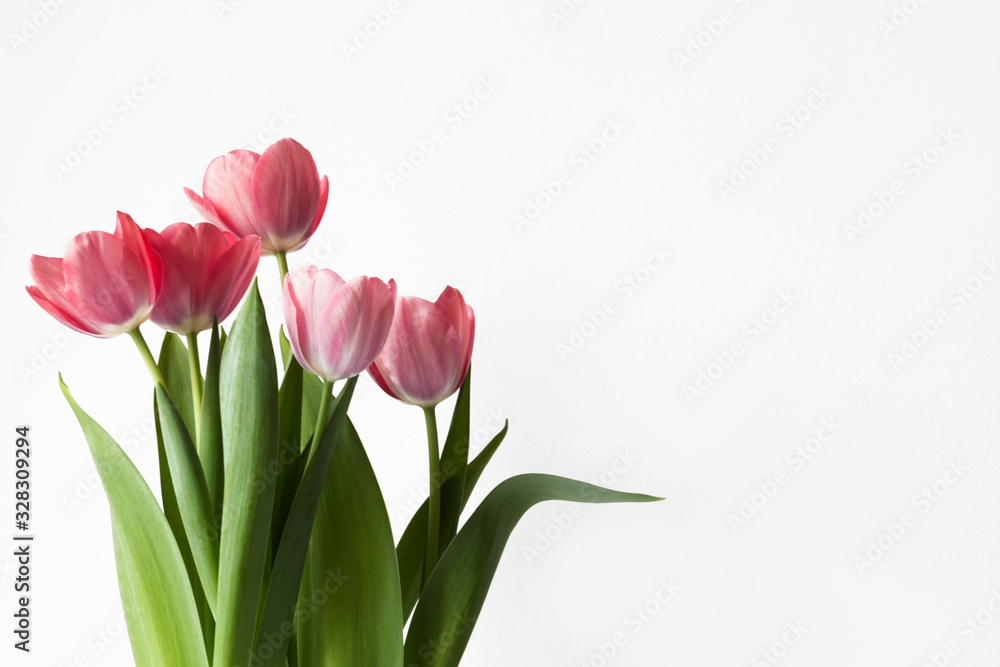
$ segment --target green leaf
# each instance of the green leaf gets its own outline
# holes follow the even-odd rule
[[[341,665],[355,667],[401,667],[403,626],[398,573],[390,521],[377,480],[355,428],[349,420],[338,444],[327,476],[311,538],[308,563],[299,594],[300,608],[311,610],[308,615],[303,614],[298,625],[298,657],[301,665]],[[318,604],[327,597],[325,604]]]
[[[460,515],[462,508],[469,452],[470,424],[471,364],[458,394],[449,431],[441,455],[441,471],[443,476],[441,494],[440,535],[446,545],[453,539],[457,532]]]
[[[209,608],[215,613],[218,584],[218,546],[214,526],[214,513],[200,460],[195,446],[178,412],[164,388],[157,384],[155,400],[169,467],[183,526]]]
[[[402,606],[404,622],[408,619],[420,595],[426,551],[428,501],[425,500],[413,517],[401,537],[397,549],[402,597]],[[506,420],[504,427],[468,465],[459,514],[464,509],[479,479],[508,432],[508,423]],[[443,535],[439,547],[439,553],[444,553],[452,540]],[[454,482],[446,481],[442,491],[443,495],[448,486]]]
[[[200,614],[207,647],[211,645],[214,634],[214,622],[183,523],[166,451],[155,391],[154,392],[154,418],[157,440],[161,494],[164,514],[176,540],[188,573],[197,607]],[[178,410],[187,430],[194,428],[195,420],[187,350],[180,338],[175,334],[167,332],[164,337],[157,364],[160,369],[169,393],[184,408]]]
[[[278,399],[277,370],[272,345],[258,288],[255,280],[222,352],[220,387],[220,402],[226,482],[223,500],[217,626],[213,664],[222,667],[247,664],[253,645],[259,600],[269,553],[268,544],[274,489],[272,466],[276,465],[278,428]]]
[[[349,380],[337,400],[332,415],[320,441],[311,448],[298,486],[288,512],[284,530],[278,547],[263,609],[253,661],[263,667],[285,664],[285,657],[291,638],[291,632],[283,632],[281,628],[294,628],[293,620],[299,588],[305,566],[312,529],[324,483],[333,454],[346,420],[346,415],[357,379],[356,375]]]
[[[194,596],[180,551],[165,517],[141,475],[121,448],[76,402],[60,376],[60,386],[82,428],[106,492],[111,510],[114,543],[119,582],[136,667],[209,667]]]
[[[164,337],[159,357],[157,364],[165,381],[167,390],[189,433],[193,436],[196,432],[195,427],[195,417],[191,382],[190,365],[186,346],[177,334],[167,332]]]
[[[294,498],[301,474],[300,455],[302,448],[300,441],[301,433],[303,370],[293,357],[287,362],[279,393],[279,444],[274,511],[272,517],[273,548],[276,553],[284,527],[284,523]]]
[[[537,503],[548,500],[557,500],[596,503],[656,501],[660,499],[645,495],[623,493],[560,477],[540,474],[524,474],[505,480],[490,493],[465,524],[439,562],[425,588],[416,607],[405,642],[405,664],[412,667],[457,667],[483,605],[504,548],[512,531],[525,512]]]
[[[213,327],[203,393],[201,420],[201,429],[198,448],[213,511],[212,522],[217,535],[219,521],[221,517],[224,488],[224,459],[221,414],[220,409],[220,377],[222,348],[219,336],[219,328],[217,320]]]

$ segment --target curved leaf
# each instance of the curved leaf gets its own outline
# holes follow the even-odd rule
[[[268,544],[274,491],[273,468],[276,464],[278,423],[277,404],[277,369],[258,286],[255,280],[223,349],[221,364],[220,392],[225,476],[221,537],[217,625],[213,664],[222,667],[247,664],[252,653],[259,604],[269,552]]]
[[[209,667],[193,592],[180,551],[164,515],[138,470],[120,447],[76,402],[60,376],[60,387],[81,425],[106,492],[111,510],[115,552],[120,588],[134,657],[138,667]]]
[[[217,320],[213,327],[206,371],[201,410],[201,424],[198,442],[198,449],[213,510],[212,523],[217,534],[218,522],[221,518],[222,502],[224,491],[224,460],[220,406],[220,378],[222,349],[219,334],[219,326]]]
[[[639,494],[623,493],[564,478],[541,474],[524,474],[505,480],[490,493],[465,524],[442,557],[421,595],[413,616],[405,644],[405,664],[414,667],[456,667],[459,663],[484,602],[507,540],[523,514],[535,504],[549,499],[593,503],[630,502],[649,502],[661,499]]]

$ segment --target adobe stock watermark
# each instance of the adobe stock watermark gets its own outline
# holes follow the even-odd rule
[[[479,110],[486,101],[493,97],[501,83],[492,75],[480,76],[474,89],[467,95],[444,111],[442,115],[441,123],[425,135],[415,140],[413,149],[399,155],[395,169],[384,171],[384,178],[390,192],[394,192],[403,184],[456,132]]]
[[[990,592],[989,596],[982,605],[967,615],[956,627],[954,636],[938,647],[925,653],[926,659],[919,667],[945,667],[951,664],[961,655],[963,648],[970,645],[988,629],[993,625],[994,621],[1000,618],[1000,587],[995,587]]]
[[[982,257],[978,266],[966,279],[957,283],[948,293],[944,304],[934,309],[931,314],[919,320],[915,329],[902,337],[899,347],[887,353],[888,362],[894,373],[899,373],[923,351],[940,333],[946,324],[971,303],[992,281],[1000,271],[1000,265],[995,253],[987,257]]]
[[[754,490],[740,498],[738,507],[726,515],[726,520],[735,535],[747,525],[777,496],[781,489],[789,485],[798,473],[802,472],[836,437],[845,428],[842,423],[838,422],[836,417],[823,418],[813,436],[789,449],[784,458],[784,466],[778,468],[762,482],[758,482]]]
[[[350,37],[341,41],[340,48],[342,54],[348,63],[352,62],[364,52],[391,25],[407,6],[413,4],[413,0],[388,0],[383,7],[373,10],[365,21],[355,26]]]
[[[84,649],[80,651],[69,661],[61,661],[58,667],[93,667],[100,664],[97,659],[105,655],[112,647],[123,642],[128,644],[128,637],[124,613],[120,613],[88,636],[84,643]]]
[[[673,59],[679,73],[684,74],[686,69],[692,66],[721,38],[746,10],[757,4],[755,0],[733,0],[730,7],[724,8],[710,18],[702,21],[701,28],[687,39],[684,48],[673,51]]]
[[[894,519],[884,524],[882,532],[876,537],[868,542],[864,550],[853,557],[852,561],[859,574],[863,576],[877,563],[883,560],[887,553],[896,547],[899,543],[917,524],[925,516],[943,500],[960,481],[962,481],[971,469],[958,460],[948,462],[948,467],[940,477],[924,487],[912,496],[909,508]]]
[[[520,550],[528,565],[532,565],[565,536],[585,513],[584,505],[570,502],[563,511],[552,511],[546,527],[533,531],[531,544],[522,546]],[[589,480],[591,485],[610,487],[630,470],[639,459],[627,449],[615,451],[615,458],[604,470]],[[594,492],[584,489],[583,496]]]
[[[799,620],[786,622],[780,637],[764,648],[755,653],[750,662],[751,667],[772,667],[782,661],[788,654],[792,647],[796,646],[809,631]]]
[[[326,570],[326,578],[308,594],[301,591],[296,605],[292,620],[284,622],[275,632],[258,637],[256,651],[248,652],[247,663],[250,667],[258,667],[274,656],[276,651],[280,648],[294,635],[296,626],[305,622],[317,613],[351,578],[338,567],[336,571]]]
[[[823,84],[812,86],[803,102],[783,115],[775,124],[773,133],[758,144],[746,150],[744,158],[730,168],[728,176],[719,179],[716,183],[716,190],[724,201],[728,202],[739,193],[762,168],[790,141],[795,137],[832,98],[834,94]]]
[[[96,495],[100,495],[103,483],[95,465],[91,465],[91,469],[88,474],[79,478],[61,494],[60,498],[67,513],[71,514],[79,509]],[[128,455],[147,442],[155,447],[155,423],[153,417],[149,417],[119,433],[115,440]]]
[[[143,72],[134,84],[130,86],[114,99],[104,117],[81,132],[78,137],[67,145],[62,159],[52,161],[52,172],[59,182],[76,170],[137,110],[143,105],[152,93],[166,81],[168,75],[160,65],[149,65]]]
[[[665,577],[656,581],[658,588],[650,597],[633,607],[622,619],[621,627],[605,639],[595,643],[593,653],[578,662],[578,667],[607,667],[623,648],[675,599],[683,588],[675,582],[673,577]]]
[[[212,5],[218,19],[221,21],[225,20],[239,8],[245,4],[246,0],[212,0]]]
[[[63,7],[69,4],[71,0],[38,0],[36,10],[22,17],[16,32],[12,30],[8,32],[8,40],[15,54],[19,53],[21,49],[37,36],[61,11]]]
[[[619,309],[645,287],[654,276],[665,268],[670,255],[663,247],[651,246],[646,257],[634,268],[626,272],[612,287],[612,295],[604,299],[596,308],[587,311],[583,319],[570,327],[568,337],[556,343],[555,350],[563,364],[583,349],[588,342],[602,329],[606,326]]]
[[[928,0],[904,0],[900,2],[893,3],[890,13],[876,22],[876,27],[879,31],[884,41],[888,42],[893,34],[897,32],[908,24],[911,19],[927,4]]]
[[[579,8],[586,4],[591,0],[559,0],[544,12],[544,17],[550,28],[554,32],[575,16]]]
[[[770,305],[739,328],[739,335],[720,352],[716,352],[711,359],[700,366],[693,381],[682,386],[682,393],[691,406],[707,392],[731,370],[739,359],[743,357],[750,348],[761,339],[763,335],[774,328],[798,301],[798,297],[783,289],[779,289]]]
[[[611,145],[617,142],[629,125],[619,117],[607,118],[602,127],[595,136],[579,145],[572,154],[567,164],[539,186],[534,193],[527,197],[522,207],[510,216],[513,226],[520,232],[535,222],[576,183],[578,177],[588,170],[605,155]]]
[[[24,386],[27,387],[33,379],[37,378],[47,371],[55,360],[68,348],[71,342],[82,335],[78,331],[63,327],[48,334],[47,338],[42,340],[41,346],[33,349],[30,355],[18,365],[16,371]]]
[[[960,137],[951,125],[937,128],[935,137],[928,145],[905,160],[900,169],[900,174],[884,188],[876,188],[868,202],[857,208],[854,221],[843,224],[843,229],[848,241],[853,244],[883,218],[908,190],[909,185],[918,182],[939,159],[955,145]]]

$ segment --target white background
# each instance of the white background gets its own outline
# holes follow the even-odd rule
[[[361,273],[397,279],[401,292],[434,298],[446,283],[459,287],[476,310],[474,453],[507,417],[512,432],[479,486],[474,503],[499,480],[524,471],[550,472],[667,497],[656,505],[588,506],[565,527],[569,505],[551,503],[532,510],[513,535],[463,663],[473,667],[772,665],[759,652],[772,646],[787,666],[919,666],[954,641],[952,665],[993,666],[1000,657],[1000,618],[987,609],[978,630],[967,624],[1000,591],[999,282],[989,266],[998,256],[1000,5],[986,0],[908,2],[895,18],[893,1],[581,2],[488,2],[402,1],[364,48],[346,49],[388,1],[348,3],[185,0],[166,7],[111,0],[57,4],[8,0],[2,14],[3,159],[0,222],[5,325],[3,406],[11,462],[15,424],[30,424],[34,445],[34,649],[28,660],[10,649],[11,557],[0,557],[4,664],[132,665],[121,626],[107,506],[78,426],[56,387],[60,371],[83,406],[126,446],[148,479],[156,477],[149,380],[130,340],[71,337],[24,294],[30,252],[60,257],[74,233],[113,228],[117,208],[152,229],[195,218],[181,187],[199,189],[204,168],[217,154],[291,135],[309,148],[330,183],[330,203],[316,237],[290,263],[316,262],[349,276]],[[352,406],[399,536],[427,476],[421,412],[391,401],[365,377]],[[386,180],[438,127],[444,140],[394,189]],[[803,466],[797,454],[827,419],[838,429]],[[875,210],[896,181],[895,199],[864,229],[856,226],[859,207]],[[278,287],[273,259],[259,269],[265,298]],[[793,646],[781,647],[787,622],[808,628]],[[952,463],[965,472],[938,483],[934,503],[916,497],[946,476]],[[745,524],[733,525],[744,500],[759,505]],[[914,518],[897,539],[883,534],[908,513]],[[552,199],[544,189],[564,171],[568,184]],[[868,567],[865,555],[880,538],[886,553]],[[779,314],[769,309],[782,292],[793,304]],[[735,169],[751,174],[725,195]],[[664,604],[661,580],[681,589]],[[457,103],[476,108],[464,118],[450,111]],[[722,353],[735,342],[744,346],[735,360]]]

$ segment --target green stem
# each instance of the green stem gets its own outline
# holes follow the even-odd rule
[[[128,332],[135,343],[155,383],[161,384],[166,389],[166,383],[158,367],[155,359],[140,331],[139,326]]]
[[[200,369],[200,359],[198,346],[197,333],[187,333],[189,363],[191,380],[193,402],[194,406],[195,428],[196,433],[192,435],[197,448],[199,442],[203,392],[202,377]]]
[[[307,467],[321,442],[328,420],[328,416],[329,406],[332,394],[333,383],[328,381],[324,381],[320,403],[318,411],[316,424],[309,453],[306,464]]]
[[[283,286],[285,278],[288,273],[288,265],[285,251],[275,251],[275,256],[277,260],[280,274],[281,283]]]
[[[439,444],[435,412],[435,407],[424,407],[428,444],[429,478],[428,527],[424,576],[424,584],[428,581],[437,563],[439,538],[441,485]]]

